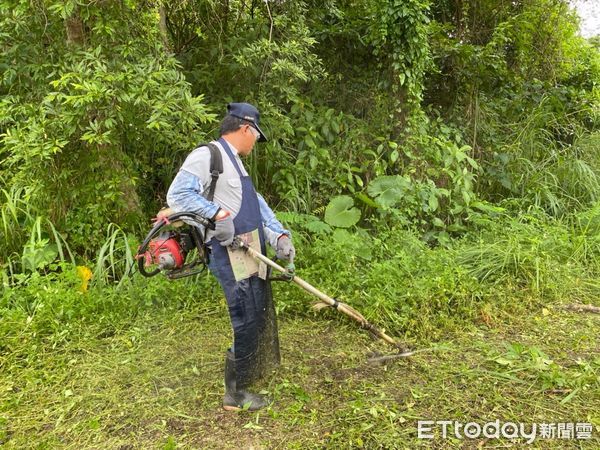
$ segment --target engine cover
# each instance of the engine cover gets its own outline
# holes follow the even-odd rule
[[[162,233],[156,238],[150,241],[146,255],[147,263],[153,264],[157,264],[161,270],[167,270],[178,269],[183,266],[185,259],[185,252],[181,247],[176,233],[172,232],[168,232],[166,233]]]

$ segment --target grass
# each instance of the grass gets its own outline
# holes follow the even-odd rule
[[[311,245],[298,241],[302,261],[297,266],[301,277],[360,310],[371,320],[419,351],[409,358],[378,365],[367,362],[369,356],[391,351],[329,308],[315,316],[307,313],[310,297],[291,283],[275,284],[284,365],[261,386],[276,400],[270,408],[256,413],[228,413],[221,410],[223,358],[231,335],[225,302],[214,278],[204,275],[174,283],[162,278],[116,277],[128,268],[119,261],[131,261],[127,236],[115,228],[110,231],[89,287],[73,264],[57,263],[18,277],[0,293],[0,448],[108,448],[112,449],[155,448],[444,448],[523,447],[526,442],[497,439],[417,439],[417,420],[457,420],[463,422],[592,423],[594,441],[539,440],[532,443],[533,448],[597,448],[600,444],[600,349],[598,343],[600,316],[564,310],[564,303],[597,302],[598,274],[597,212],[595,208],[568,223],[546,223],[529,216],[499,224],[457,242],[450,248],[429,248],[412,233],[401,229],[383,230],[367,242],[372,248],[372,259],[358,257],[354,246],[366,243],[364,235],[349,236],[347,242],[317,241]],[[45,256],[45,247],[32,247],[32,261]]]
[[[525,422],[593,422],[593,440],[536,440],[533,448],[597,448],[600,444],[600,365],[598,341],[600,318],[596,315],[568,312],[556,307],[533,308],[515,316],[508,310],[499,310],[459,332],[446,333],[433,344],[424,339],[410,343],[422,350],[413,356],[382,365],[367,364],[367,355],[389,350],[346,321],[304,316],[280,321],[283,365],[264,387],[276,400],[269,409],[254,413],[226,413],[220,407],[223,392],[222,383],[223,353],[230,341],[229,324],[223,302],[177,309],[145,308],[132,320],[113,329],[104,329],[90,321],[71,326],[69,339],[59,342],[25,337],[13,350],[0,355],[0,445],[4,448],[105,448],[118,449],[149,448],[405,448],[426,447],[443,448],[522,447],[524,443],[505,440],[417,440],[416,420],[505,421]]]

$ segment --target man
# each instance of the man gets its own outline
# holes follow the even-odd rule
[[[210,270],[218,279],[225,293],[234,335],[234,345],[227,352],[225,363],[225,394],[222,407],[227,410],[237,410],[244,408],[255,410],[265,407],[268,403],[263,396],[246,391],[250,385],[264,374],[267,361],[279,364],[279,350],[274,312],[266,270],[242,250],[229,247],[237,235],[248,245],[266,254],[265,241],[275,249],[278,258],[292,262],[295,254],[289,231],[285,230],[261,195],[256,192],[240,158],[251,153],[257,140],[263,142],[267,140],[259,125],[259,111],[249,103],[230,103],[227,107],[228,112],[220,126],[220,139],[211,143],[217,147],[222,156],[223,170],[217,181],[212,202],[205,197],[211,185],[211,152],[207,146],[198,147],[187,158],[170,186],[166,200],[173,212],[193,212],[214,221],[216,229],[207,231],[206,241],[210,249]]]

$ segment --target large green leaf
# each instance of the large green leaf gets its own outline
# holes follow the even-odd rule
[[[375,200],[380,205],[384,207],[392,207],[399,203],[410,186],[410,180],[398,175],[393,176],[380,176],[370,182],[367,191]]]
[[[357,223],[360,218],[360,211],[354,207],[354,202],[352,198],[348,196],[342,195],[332,199],[326,208],[324,218],[326,223],[334,227],[347,228]]]
[[[48,239],[42,239],[44,240],[30,242],[26,244],[23,251],[22,260],[23,269],[29,271],[34,271],[39,268],[44,268],[55,260],[58,255],[57,245],[53,243],[49,243]]]

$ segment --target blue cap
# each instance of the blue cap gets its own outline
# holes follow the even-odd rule
[[[259,133],[260,135],[258,139],[259,142],[263,142],[268,141],[264,133],[259,127],[259,123],[260,115],[258,110],[252,105],[248,103],[229,103],[227,106],[228,115],[230,115],[246,121],[250,123]]]

